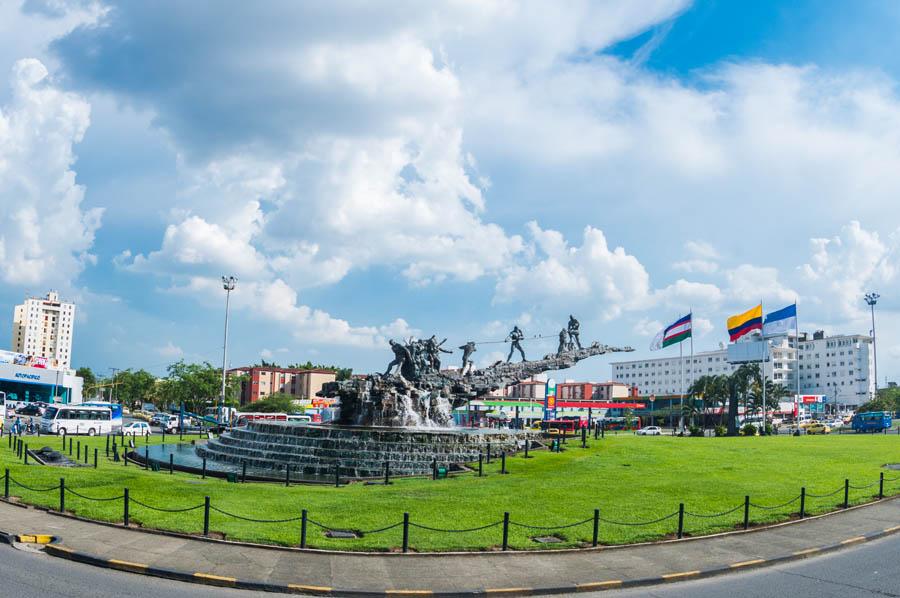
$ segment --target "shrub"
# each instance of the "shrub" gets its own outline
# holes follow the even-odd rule
[[[754,436],[757,432],[757,427],[749,423],[742,426],[741,431],[741,435],[746,436]]]
[[[727,428],[723,425],[719,425],[715,426],[714,431],[716,437],[722,437],[726,436],[727,432]]]
[[[703,434],[703,430],[700,426],[693,425],[689,427],[689,432],[691,437],[701,437],[705,434]]]
[[[770,424],[766,424],[765,429],[765,434],[767,435],[771,435],[775,434],[775,431],[774,427]]]

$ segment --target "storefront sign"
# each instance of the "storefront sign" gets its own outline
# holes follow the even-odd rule
[[[554,379],[549,379],[546,384],[543,419],[546,421],[551,420],[556,418],[556,412],[557,408],[556,401],[556,397],[557,387]]]

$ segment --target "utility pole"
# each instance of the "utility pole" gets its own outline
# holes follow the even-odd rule
[[[881,296],[875,291],[865,294],[865,300],[870,307],[871,311],[872,328],[871,333],[873,349],[874,373],[874,384],[875,396],[872,398],[877,398],[878,385],[877,364],[877,350],[876,341],[875,320],[874,309],[877,301]]]
[[[114,394],[115,398],[112,402],[118,402],[117,381],[116,379],[118,371],[121,371],[120,368],[111,367],[109,368],[113,373],[112,384],[113,388],[111,394]],[[111,398],[112,400],[112,395]]]
[[[224,407],[226,396],[227,351],[228,333],[228,324],[230,297],[230,292],[234,290],[236,285],[237,279],[233,276],[222,276],[223,289],[226,291],[226,302],[224,332],[223,353],[222,380],[221,392],[217,419],[221,424],[222,418],[222,407]]]

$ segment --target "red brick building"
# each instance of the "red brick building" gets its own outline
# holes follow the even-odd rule
[[[326,382],[334,381],[336,377],[336,372],[332,370],[320,369],[305,369],[281,368],[266,366],[253,366],[232,369],[227,373],[231,376],[239,376],[246,375],[247,379],[242,384],[240,398],[240,405],[255,402],[273,394],[280,393],[291,395],[299,400],[312,400]]]

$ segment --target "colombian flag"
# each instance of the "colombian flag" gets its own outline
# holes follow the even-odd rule
[[[754,330],[762,330],[762,304],[760,304],[743,313],[728,318],[727,323],[730,339],[733,342],[748,333]]]

